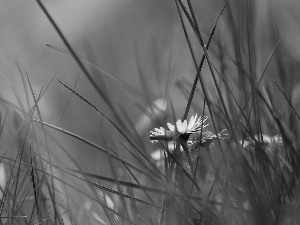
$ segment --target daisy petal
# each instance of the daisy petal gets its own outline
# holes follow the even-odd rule
[[[194,126],[197,118],[197,113],[195,116],[191,116],[191,118],[188,125],[187,130],[191,130]]]
[[[181,120],[179,120],[181,119],[177,120],[176,125],[177,130],[180,134],[183,129],[182,128],[183,126]]]
[[[167,125],[170,131],[175,131],[175,126],[173,124],[169,123],[167,123]]]
[[[187,129],[187,120],[184,120],[182,124],[182,132],[180,133],[186,133]]]

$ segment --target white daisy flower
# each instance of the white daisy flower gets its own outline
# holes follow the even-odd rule
[[[180,135],[187,134],[199,133],[204,128],[209,125],[207,124],[203,124],[207,119],[209,117],[205,116],[202,121],[201,116],[197,119],[197,113],[196,115],[191,117],[191,118],[188,124],[187,120],[181,121],[180,119],[176,121],[176,126],[170,123],[167,123],[169,130],[166,130],[166,129],[162,127],[158,128],[154,128],[154,130],[150,132],[150,136],[151,142],[155,142],[159,140],[172,141],[177,139]],[[179,136],[175,136],[177,132]]]

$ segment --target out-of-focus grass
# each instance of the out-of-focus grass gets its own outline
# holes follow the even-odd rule
[[[136,64],[137,79],[130,84],[97,65],[97,56],[89,42],[84,43],[85,56],[78,54],[42,2],[38,0],[38,4],[60,37],[65,47],[48,44],[51,48],[72,57],[78,66],[80,75],[70,84],[53,76],[39,91],[32,84],[31,75],[19,67],[24,93],[11,84],[11,88],[16,101],[1,100],[4,109],[1,113],[1,135],[0,190],[1,196],[0,212],[2,224],[215,224],[298,224],[299,158],[299,116],[297,112],[297,88],[296,65],[287,60],[292,57],[280,29],[277,15],[270,5],[266,18],[268,26],[261,26],[256,18],[260,2],[247,0],[204,3],[176,0],[172,6],[172,16],[177,11],[174,33],[168,35],[162,32],[162,41],[150,38],[148,44],[151,48],[151,58],[144,59],[145,48],[136,41],[132,46],[131,56]],[[156,143],[150,143],[149,131],[156,127],[166,127],[167,122],[175,123],[178,119],[187,120],[195,113],[203,117],[208,115],[210,125],[195,135],[181,136],[173,142],[166,143],[162,140]],[[52,86],[61,86],[65,91],[46,120],[40,106],[43,99]],[[97,131],[74,130],[76,124],[86,121],[99,125]],[[174,76],[177,61],[186,66],[183,70],[192,75],[192,79]],[[267,27],[266,46],[262,46],[259,32],[262,27]],[[77,91],[83,77],[88,81],[88,91]],[[208,18],[199,13],[200,9],[218,13]],[[116,90],[124,92],[131,99],[116,98]],[[180,58],[181,48],[191,53],[188,59]],[[76,150],[65,145],[65,140],[72,142]],[[90,98],[85,95],[93,90],[97,95]],[[180,90],[184,97],[178,98],[176,91]],[[78,113],[83,108],[87,115]],[[162,42],[168,46],[162,50]],[[93,160],[88,160],[92,151]],[[191,144],[186,146],[187,137]]]

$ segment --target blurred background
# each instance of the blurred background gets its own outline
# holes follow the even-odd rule
[[[124,154],[129,158],[120,147],[120,135],[112,125],[87,104],[71,93],[56,80],[59,79],[98,107],[107,116],[118,124],[114,111],[126,123],[130,120],[141,138],[148,145],[149,132],[153,127],[165,124],[165,119],[174,120],[173,109],[176,118],[181,118],[184,112],[192,83],[196,73],[174,1],[147,0],[65,0],[43,1],[47,9],[64,34],[67,39],[77,53],[102,69],[102,72],[85,63],[94,80],[112,106],[97,93],[80,69],[72,57],[44,44],[65,48],[64,44],[36,2],[32,1],[11,0],[1,1],[0,14],[0,97],[18,106],[18,98],[26,105],[26,98],[23,77],[28,91],[29,87],[25,76],[27,70],[36,97],[44,84],[45,86],[54,74],[55,77],[38,104],[44,121],[51,123],[82,136],[100,145],[110,145],[117,150],[120,155]],[[273,0],[234,0],[230,1],[231,13],[226,8],[219,21],[210,50],[211,57],[216,69],[231,79],[232,85],[240,82],[241,74],[234,58],[239,54],[244,68],[259,78],[276,43],[281,40],[275,55],[267,69],[262,81],[271,83],[273,78],[279,81],[284,90],[288,90],[292,101],[296,109],[300,108],[299,62],[300,58],[300,2],[296,0],[277,1]],[[84,144],[68,136],[55,132],[53,135],[79,163],[84,170],[102,174],[108,174],[109,163],[103,156]],[[195,1],[195,10],[200,28],[206,42],[220,11],[224,5],[224,0]],[[12,122],[8,123],[1,139],[1,145],[4,150],[9,144],[11,135],[17,127],[15,115],[7,113]],[[205,62],[202,73],[212,99],[216,94],[209,70]],[[51,149],[54,158],[63,165],[73,162],[54,145]],[[190,115],[203,106],[203,96],[200,87],[194,99]],[[160,117],[158,121],[146,115],[147,108],[155,103],[159,105]],[[201,59],[202,51],[191,29],[189,29],[196,52],[197,61]],[[231,20],[235,23],[239,39],[234,38]],[[235,47],[238,43],[242,47],[239,53],[235,52]],[[3,104],[2,115],[7,111],[7,104]],[[117,81],[104,74],[104,70],[117,79]],[[285,105],[279,100],[276,103],[284,109]],[[275,99],[280,99],[282,95],[274,93]],[[31,107],[33,104],[32,97],[29,93]]]

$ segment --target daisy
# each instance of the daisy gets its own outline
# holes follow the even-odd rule
[[[150,132],[150,136],[151,142],[156,142],[159,140],[172,141],[176,140],[179,136],[184,135],[188,135],[201,132],[201,130],[207,126],[209,125],[204,123],[208,118],[209,117],[205,116],[202,121],[201,116],[197,119],[197,113],[196,115],[191,117],[191,118],[188,124],[186,120],[182,121],[179,119],[174,125],[170,123],[167,123],[169,130],[166,130],[166,129],[162,127],[158,128],[154,128],[154,130]]]

